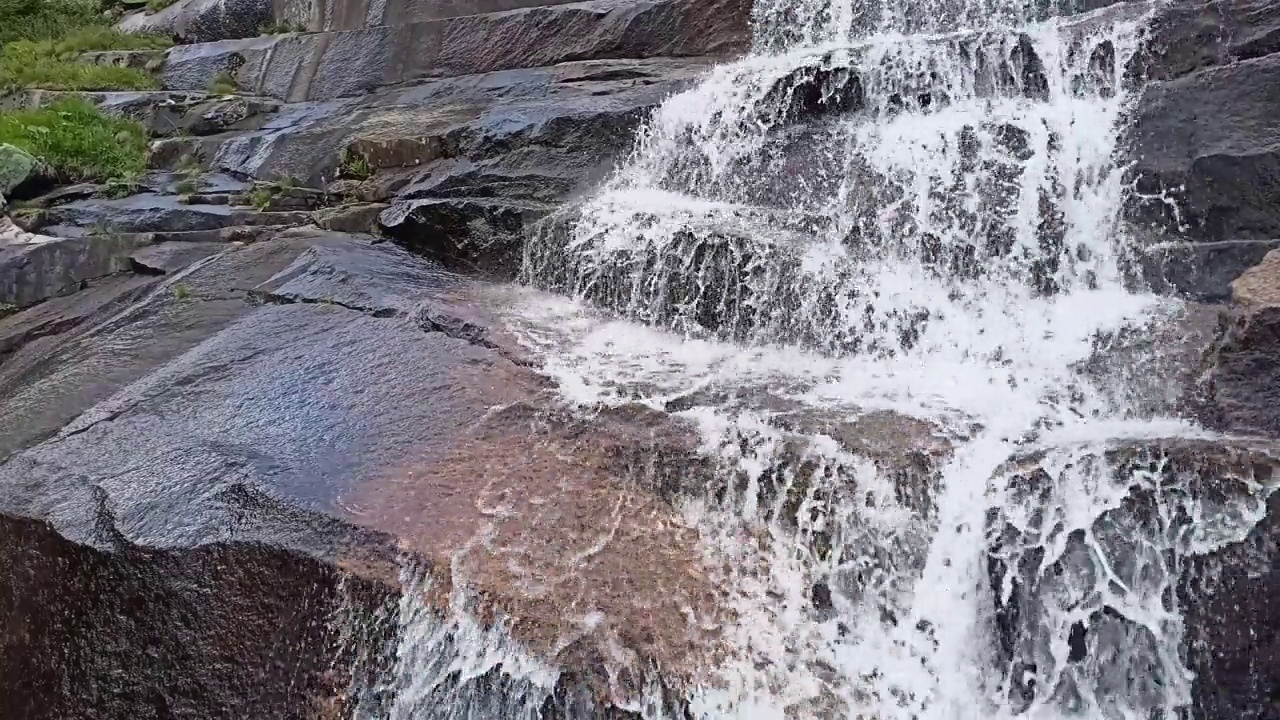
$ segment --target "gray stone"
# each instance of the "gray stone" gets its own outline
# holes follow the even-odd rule
[[[138,239],[106,235],[68,238],[52,238],[39,242],[0,247],[0,303],[23,307],[80,289],[82,283],[128,269],[127,254],[137,246]]]
[[[33,155],[10,144],[0,144],[0,199],[21,185],[39,170],[40,163]]]
[[[548,66],[563,62],[590,59],[702,55],[731,55],[745,51],[749,41],[749,7],[740,0],[591,0],[586,2],[335,33],[278,36],[177,47],[168,52],[163,74],[166,89],[203,91],[217,72],[230,72],[243,92],[297,102],[360,95],[378,87],[430,77],[467,75],[506,69]]]
[[[199,43],[258,36],[263,27],[274,20],[273,0],[180,0],[154,14],[145,9],[128,15],[117,24],[118,28],[126,32],[154,33],[179,37],[184,43]]]

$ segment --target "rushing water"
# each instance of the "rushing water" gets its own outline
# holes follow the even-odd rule
[[[1125,192],[1115,146],[1134,87],[1125,70],[1142,39],[1144,5],[1070,17],[1006,2],[760,0],[754,53],[715,70],[698,86],[665,102],[643,129],[632,158],[594,197],[552,219],[528,245],[519,331],[540,354],[568,400],[585,406],[640,401],[695,424],[723,482],[680,501],[686,520],[700,531],[711,562],[725,567],[738,619],[723,668],[688,699],[702,718],[1173,718],[1190,700],[1190,678],[1179,655],[1182,627],[1174,585],[1183,554],[1241,537],[1262,512],[1261,502],[1230,508],[1185,491],[1157,453],[1119,469],[1109,450],[1152,438],[1195,437],[1197,430],[1137,402],[1134,394],[1080,370],[1102,337],[1167,316],[1170,305],[1125,283],[1126,238],[1118,212]]]

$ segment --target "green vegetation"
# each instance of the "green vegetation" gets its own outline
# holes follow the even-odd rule
[[[10,316],[18,312],[19,308],[15,305],[7,303],[0,303],[0,319]]]
[[[187,284],[179,282],[172,285],[170,289],[174,297],[180,302],[186,302],[190,300],[193,294],[191,288]]]
[[[260,29],[260,35],[272,35],[307,32],[307,28],[305,24],[287,21],[274,21],[263,25]]]
[[[159,12],[172,5],[177,1],[175,0],[149,0],[147,7],[148,12],[153,14]]]
[[[371,164],[365,155],[349,148],[344,149],[340,158],[339,175],[342,178],[357,180],[364,180],[369,178],[372,174]]]
[[[78,98],[65,98],[42,109],[0,113],[0,143],[9,143],[32,154],[51,167],[61,180],[69,182],[96,180],[127,182],[145,172],[148,145],[144,129],[137,122],[104,116],[88,101]]]
[[[245,196],[248,203],[259,211],[266,211],[270,206],[277,193],[277,189],[273,186],[269,185],[257,185],[251,190]]]
[[[190,196],[200,191],[202,185],[194,178],[186,178],[175,184],[175,192],[181,196]]]
[[[233,77],[230,73],[224,71],[216,74],[211,80],[207,88],[207,93],[215,95],[226,95],[235,94],[238,88]]]
[[[76,91],[153,89],[159,85],[148,72],[133,68],[77,63],[77,58],[84,52],[146,50],[162,50],[172,45],[170,38],[152,35],[133,35],[122,33],[106,25],[96,3],[67,0],[0,0],[0,39],[4,40],[0,54],[0,89],[31,88]]]
[[[98,0],[0,0],[0,45],[20,40],[59,40],[75,28],[106,25],[107,21],[102,16]]]

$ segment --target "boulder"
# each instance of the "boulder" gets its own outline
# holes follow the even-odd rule
[[[38,160],[29,153],[9,144],[0,144],[0,209],[2,209],[3,202],[2,198],[24,183],[39,170],[40,164]]]

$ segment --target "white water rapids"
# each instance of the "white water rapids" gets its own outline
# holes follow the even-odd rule
[[[1174,589],[1181,554],[1241,538],[1262,513],[1262,502],[1234,509],[1162,489],[1163,466],[1136,462],[1122,475],[1104,453],[1145,438],[1196,437],[1196,428],[1152,412],[1133,390],[1080,370],[1104,337],[1173,312],[1172,303],[1125,285],[1122,170],[1115,148],[1133,87],[1124,74],[1146,22],[1141,7],[1057,19],[1001,0],[870,4],[819,0],[759,0],[754,53],[716,69],[697,86],[668,100],[645,125],[631,160],[594,196],[554,219],[529,243],[516,329],[539,353],[567,400],[584,408],[641,401],[698,426],[704,452],[716,459],[723,486],[680,501],[684,518],[700,532],[711,562],[728,567],[737,618],[718,677],[687,697],[694,718],[942,720],[1001,718],[1174,718],[1190,701],[1190,677],[1179,656],[1182,622]],[[841,422],[896,417],[876,442],[930,445],[915,455],[925,465],[895,473],[837,438]],[[474,697],[431,715],[405,692],[393,717],[534,717],[537,703],[481,710]],[[666,704],[614,697],[647,717],[660,717]],[[1133,486],[1154,491],[1148,513],[1133,509]],[[543,688],[547,669],[506,669]],[[438,625],[421,626],[412,642],[431,644]],[[502,660],[474,659],[477,676]],[[416,666],[415,685],[437,671]]]

